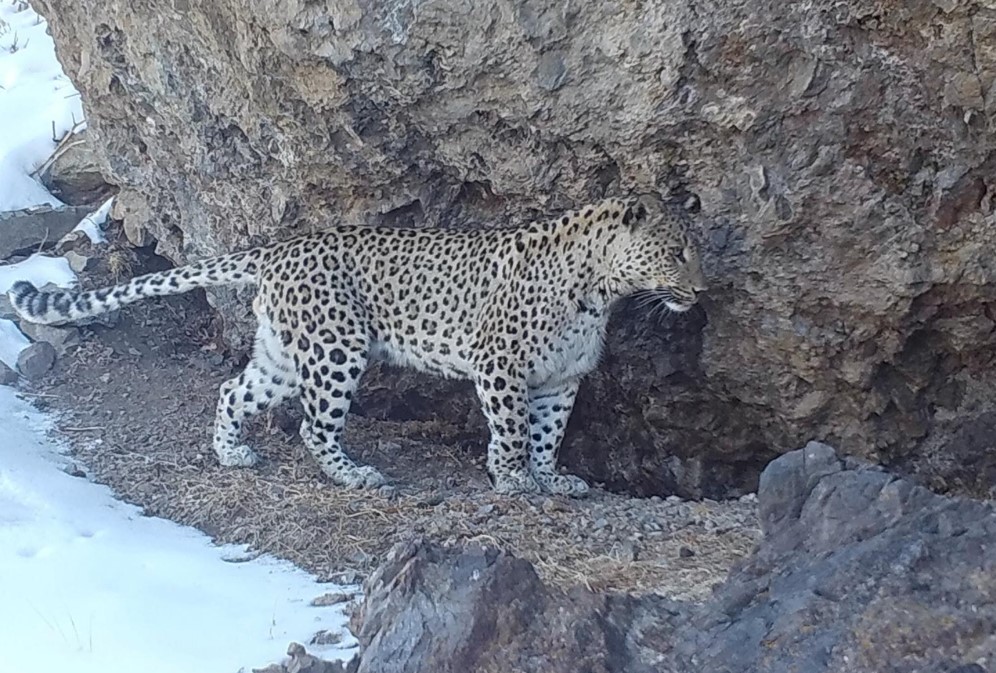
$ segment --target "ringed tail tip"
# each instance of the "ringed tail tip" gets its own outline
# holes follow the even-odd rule
[[[30,311],[27,310],[31,303],[31,299],[39,293],[38,288],[29,281],[15,281],[6,294],[14,310],[22,317],[30,317]]]

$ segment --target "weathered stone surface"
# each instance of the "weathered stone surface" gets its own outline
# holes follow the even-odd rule
[[[148,203],[140,194],[133,192],[125,192],[117,197],[112,208],[112,217],[124,221],[123,229],[127,239],[134,247],[145,247],[155,242],[155,237],[146,225]]]
[[[95,260],[91,257],[86,256],[79,253],[74,250],[67,250],[63,255],[68,262],[70,267],[74,272],[79,273],[92,269],[95,265]]]
[[[47,343],[54,347],[56,354],[60,356],[66,353],[68,349],[73,348],[79,345],[79,330],[74,326],[55,326],[32,323],[23,319],[20,323],[20,330],[34,341]]]
[[[9,298],[5,294],[0,296],[0,319],[9,319],[16,318],[17,314],[10,302]]]
[[[347,673],[346,668],[339,662],[330,662],[322,660],[308,653],[302,644],[292,642],[288,648],[288,658],[284,663],[270,665],[263,669],[253,669],[253,673]],[[348,673],[356,673],[352,671]]]
[[[990,3],[869,0],[786,3],[762,0],[622,3],[539,0],[339,2],[234,0],[161,6],[120,0],[40,0],[68,73],[81,89],[104,175],[119,187],[127,227],[139,237],[155,235],[160,251],[178,262],[345,221],[466,226],[547,214],[600,194],[634,190],[700,202],[706,262],[713,290],[701,310],[680,318],[655,319],[626,304],[612,327],[604,366],[582,389],[564,457],[573,470],[633,492],[711,494],[751,487],[767,459],[815,436],[870,458],[915,468],[951,487],[986,491],[996,458],[985,446],[964,447],[976,464],[925,461],[924,444],[951,445],[952,428],[995,410],[996,352],[993,180],[995,166],[996,10]],[[394,410],[470,419],[470,391],[407,374],[372,378],[362,405],[370,414]],[[248,344],[247,297],[230,291],[213,295],[234,342]]]
[[[65,149],[60,151],[55,160],[42,176],[42,181],[55,196],[65,203],[73,205],[90,205],[98,203],[110,195],[112,190],[101,173],[99,154],[89,140],[89,133],[85,131],[74,136],[67,144]]]
[[[67,233],[72,230],[89,211],[88,207],[74,207],[52,208],[45,206],[32,209],[0,213],[0,259],[4,259],[18,252],[27,251],[35,252],[43,242],[52,246]]]
[[[18,380],[18,376],[16,372],[12,370],[4,363],[0,361],[0,385],[15,385]]]
[[[528,671],[551,673],[574,673],[578,671],[638,671],[650,673],[662,658],[654,645],[648,646],[645,640],[668,630],[680,604],[653,597],[637,600],[622,596],[601,596],[582,590],[566,595],[545,586],[528,562],[491,550],[449,550],[418,542],[396,547],[383,567],[365,583],[366,599],[360,611],[354,615],[353,629],[363,648],[356,673],[446,673]]]
[[[17,363],[17,368],[21,375],[29,379],[38,379],[50,370],[56,361],[57,353],[53,345],[48,342],[40,341],[29,345],[19,353]]]
[[[814,443],[777,459],[763,472],[758,498],[767,533],[756,553],[746,560],[704,605],[682,604],[651,596],[599,595],[580,589],[565,595],[544,586],[528,563],[493,551],[442,549],[416,542],[396,548],[383,567],[365,583],[365,600],[352,625],[362,647],[350,670],[390,673],[535,671],[539,672],[684,673],[691,671],[790,673],[929,673],[990,670],[996,659],[996,516],[993,507],[976,501],[943,497],[871,466],[846,464],[827,446]]]
[[[873,467],[850,468],[827,453],[826,447],[811,444],[800,459],[800,451],[779,458],[766,471],[758,497],[762,513],[782,504],[792,514],[766,523],[766,536],[759,549],[708,602],[674,633],[674,661],[703,670],[756,671],[949,671],[980,664],[988,671],[996,660],[996,558],[991,551],[996,543],[996,513],[991,506],[973,500],[944,498]],[[743,661],[733,666],[735,655]]]

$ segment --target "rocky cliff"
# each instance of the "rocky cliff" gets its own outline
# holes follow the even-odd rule
[[[984,491],[996,481],[996,453],[986,451],[996,423],[994,172],[996,168],[996,4],[991,0],[816,0],[804,4],[748,0],[472,2],[468,0],[236,0],[149,2],[130,0],[36,0],[52,27],[61,60],[83,95],[104,173],[121,191],[115,210],[135,243],[157,240],[160,252],[179,262],[350,220],[395,225],[475,226],[548,214],[605,193],[630,191],[679,199],[698,211],[712,292],[700,310],[685,318],[653,320],[626,304],[614,322],[606,361],[583,389],[565,450],[566,462],[585,475],[637,493],[714,494],[752,488],[766,459],[812,436],[832,440],[843,449],[924,473],[937,486]],[[468,390],[406,374],[373,375],[362,403],[367,413],[440,417],[457,422],[476,417]],[[236,345],[248,335],[245,297],[213,295]]]

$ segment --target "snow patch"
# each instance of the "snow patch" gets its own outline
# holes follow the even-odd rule
[[[81,231],[87,235],[92,244],[101,244],[106,242],[102,226],[108,219],[113,202],[114,197],[112,196],[105,201],[99,208],[85,217],[74,227],[73,231]]]
[[[0,135],[0,212],[17,210],[39,205],[63,205],[31,174],[51,156],[61,138],[73,129],[80,130],[85,117],[79,94],[64,73],[55,53],[53,40],[47,33],[47,22],[24,2],[3,2],[0,6],[0,120],[2,124]]]
[[[306,643],[319,629],[344,634],[340,646],[309,646],[309,650],[326,658],[349,658],[354,641],[345,629],[343,606],[313,607],[309,602],[323,593],[344,588],[318,584],[313,577],[287,563],[264,556],[240,563],[225,562],[225,557],[246,552],[243,547],[216,546],[202,533],[159,518],[145,517],[138,508],[116,501],[108,488],[66,474],[60,467],[64,460],[45,432],[51,429],[47,419],[7,388],[0,386],[0,427],[4,427],[0,458],[0,671],[60,671],[114,673],[137,670],[146,673],[235,673],[281,660],[290,641]]]
[[[6,293],[16,281],[29,281],[37,287],[41,287],[49,283],[53,283],[62,288],[70,288],[76,286],[77,278],[64,257],[52,257],[40,254],[36,254],[18,263],[0,266],[0,293]]]
[[[10,320],[4,319],[0,319],[0,360],[11,369],[15,371],[19,354],[25,348],[30,344],[28,338],[20,331],[15,323]]]

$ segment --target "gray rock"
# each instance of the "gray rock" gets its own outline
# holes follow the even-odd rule
[[[10,302],[10,301],[6,294],[0,294],[0,319],[14,319],[18,317]]]
[[[63,255],[67,260],[71,269],[78,274],[91,269],[95,266],[95,260],[91,257],[85,256],[73,250],[67,250]]]
[[[759,549],[688,622],[674,633],[676,666],[695,661],[700,670],[787,671],[942,671],[996,658],[996,559],[990,551],[996,542],[996,513],[990,505],[965,499],[943,497],[864,465],[841,470],[824,448],[811,446],[777,460],[765,472],[758,496],[761,509],[769,511],[778,502],[791,513],[785,517],[767,519],[765,537]],[[734,654],[744,663],[734,668]],[[804,487],[786,489],[786,483]]]
[[[356,673],[348,669],[339,661],[333,662],[325,661],[307,652],[304,646],[295,642],[291,642],[287,649],[288,658],[284,663],[274,664],[262,669],[253,669],[253,673]]]
[[[75,135],[65,151],[60,152],[55,160],[42,176],[42,181],[49,190],[64,203],[76,205],[96,204],[108,196],[112,190],[103,177],[100,164],[102,156],[95,148],[88,131],[84,131]]]
[[[29,379],[38,379],[51,369],[55,362],[57,355],[56,350],[50,343],[39,341],[29,345],[18,355],[17,368],[21,375]]]
[[[608,671],[623,673],[684,673],[688,671],[846,673],[981,671],[996,658],[996,511],[991,505],[966,499],[943,497],[869,466],[842,463],[826,445],[812,444],[774,461],[762,474],[759,505],[768,514],[761,544],[702,605],[682,604],[651,596],[602,595],[579,589],[565,593],[544,586],[528,563],[496,551],[440,548],[415,541],[395,548],[384,565],[364,585],[365,598],[351,625],[362,646],[351,666],[359,671],[400,672]],[[784,517],[770,514],[777,507],[786,509]]]
[[[71,207],[51,208],[46,206],[32,209],[0,213],[0,259],[5,259],[19,252],[35,252],[41,244],[55,245],[61,238],[75,227],[90,211],[89,207]]]
[[[0,385],[15,385],[18,380],[18,376],[16,372],[11,369],[4,363],[0,361]]]
[[[485,673],[514,670],[565,673],[630,670],[650,673],[657,655],[647,650],[647,640],[668,629],[683,606],[655,596],[638,601],[625,597],[608,597],[581,590],[566,595],[544,586],[529,563],[491,549],[445,549],[415,540],[394,548],[383,567],[365,582],[366,599],[351,625],[362,646],[358,661],[351,663],[359,673],[463,673],[470,671]]]
[[[56,326],[37,324],[25,320],[20,323],[20,330],[36,342],[44,342],[53,345],[58,356],[64,355],[69,349],[77,347],[80,343],[79,336],[79,330],[74,326]]]
[[[554,91],[560,88],[564,84],[567,74],[567,68],[561,54],[556,52],[550,52],[543,55],[536,66],[535,75],[537,83],[540,87],[548,91]]]
[[[485,12],[466,0],[432,2],[280,3],[246,0],[181,3],[182,21],[154,4],[119,0],[37,0],[100,135],[98,164],[120,191],[114,212],[135,244],[151,243],[176,263],[350,220],[389,225],[489,226],[553,213],[602,194],[628,192],[667,196],[696,207],[711,289],[702,307],[682,316],[651,316],[635,302],[622,302],[612,324],[602,367],[581,389],[563,455],[567,467],[590,481],[644,495],[722,496],[752,491],[766,462],[814,437],[847,437],[847,448],[868,457],[883,455],[950,487],[987,492],[996,459],[983,433],[964,446],[964,460],[929,461],[923,445],[933,441],[939,456],[965,422],[996,410],[996,332],[989,308],[996,303],[996,265],[992,265],[992,180],[996,130],[992,89],[996,52],[988,48],[996,21],[989,2],[888,3],[827,0],[799,3],[706,0],[642,3],[499,0]],[[447,420],[482,428],[471,387],[379,368],[371,373],[356,409],[374,416]],[[211,290],[231,345],[247,348],[254,330],[250,292]]]
[[[831,446],[811,441],[804,449],[789,453],[771,462],[761,475],[759,489],[765,493],[765,497],[759,504],[759,515],[762,527],[762,531],[766,532],[779,526],[787,519],[797,519],[800,514],[798,510],[812,490],[822,477],[840,470],[842,465]]]

